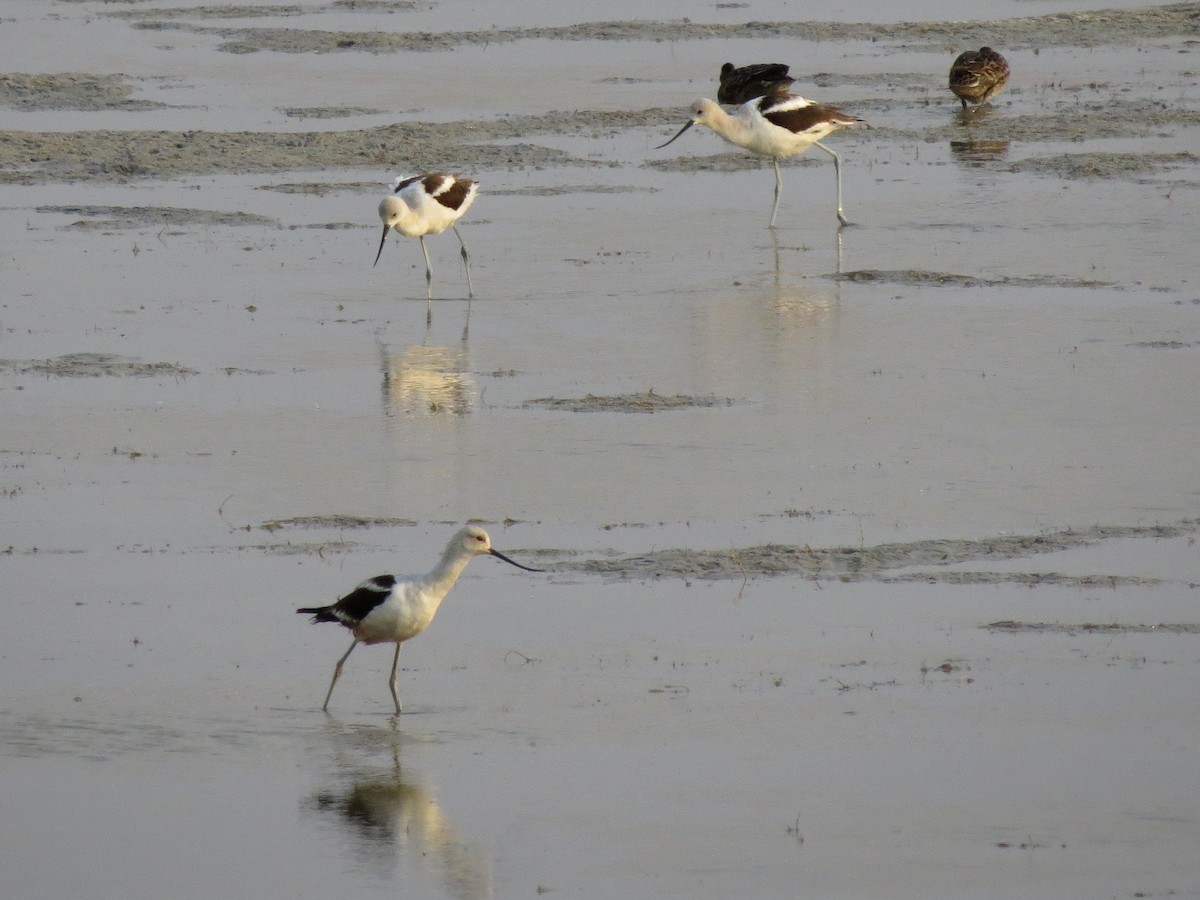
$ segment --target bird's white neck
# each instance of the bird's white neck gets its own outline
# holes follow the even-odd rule
[[[440,595],[448,592],[453,586],[472,557],[471,553],[465,553],[459,546],[452,546],[446,550],[438,564],[427,576],[427,581],[431,589]]]

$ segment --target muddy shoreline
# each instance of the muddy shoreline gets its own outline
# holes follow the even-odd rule
[[[612,133],[677,124],[682,113],[673,106],[625,110],[574,110],[441,123],[415,121],[363,129],[293,133],[129,130],[56,132],[0,131],[0,183],[32,184],[53,182],[163,179],[217,173],[232,174],[390,166],[396,146],[404,146],[411,169],[439,168],[520,170],[548,166],[594,166],[606,163],[536,143],[536,137]],[[214,29],[173,20],[187,11],[170,11],[170,20],[155,20],[156,10],[129,10],[106,13],[136,20],[135,28],[186,28],[227,38],[226,51],[316,53],[333,51],[394,52],[521,40],[702,40],[751,35],[826,41],[884,41],[936,52],[981,33],[1000,46],[1124,46],[1154,40],[1190,39],[1200,35],[1200,14],[1191,3],[1160,8],[1056,15],[968,23],[944,22],[879,26],[829,23],[753,23],[743,27],[660,22],[597,23],[558,28],[502,29],[437,34],[317,32],[292,29]],[[1065,143],[1108,137],[1142,136],[1200,124],[1199,112],[1169,104],[1124,103],[1098,85],[1090,86],[1094,100],[1075,98],[1070,108],[1003,118],[978,117],[972,124],[973,141]],[[136,85],[118,74],[98,75],[8,73],[0,76],[0,106],[26,110],[156,110],[162,103],[130,99]],[[1027,170],[1063,179],[1149,177],[1198,163],[1195,153],[1156,155],[1130,153],[1043,156],[1001,163],[1012,171]],[[744,153],[710,156],[690,154],[645,162],[664,171],[735,170],[761,165]],[[845,141],[944,141],[961,136],[959,124],[916,130],[878,128],[844,136]],[[287,110],[288,117],[329,119],[371,110],[318,107]],[[871,77],[875,84],[916,88],[928,80],[911,72]],[[899,101],[891,95],[855,104],[855,111],[868,116],[872,108],[890,108]],[[836,87],[840,77],[826,73],[814,76],[822,86]],[[297,7],[281,7],[267,12],[279,16],[296,15]]]
[[[911,22],[885,25],[865,23],[758,21],[734,24],[707,24],[694,22],[632,21],[599,22],[558,27],[502,28],[433,33],[429,32],[320,31],[279,28],[217,28],[173,21],[174,17],[156,16],[154,10],[126,11],[117,15],[136,20],[135,27],[155,30],[180,29],[223,38],[220,50],[233,53],[268,51],[291,53],[365,52],[376,53],[446,50],[465,45],[484,45],[529,40],[606,41],[646,41],[659,42],[761,38],[781,38],[817,42],[844,41],[885,42],[928,45],[930,51],[944,52],[946,46],[981,39],[1015,50],[1037,47],[1123,45],[1200,33],[1200,19],[1193,3],[1182,3],[1155,9],[1066,13],[978,22]],[[295,14],[290,7],[279,15]]]
[[[952,584],[1039,584],[1083,587],[1158,584],[1157,578],[1108,575],[1067,576],[1052,572],[1037,573],[940,571],[940,567],[979,562],[1029,558],[1120,539],[1160,539],[1193,535],[1200,531],[1200,519],[1191,519],[1168,525],[1126,526],[1095,526],[1085,530],[971,540],[949,539],[858,547],[819,548],[773,544],[726,550],[698,550],[666,549],[649,554],[585,560],[564,559],[552,562],[553,553],[546,553],[543,561],[558,571],[580,571],[625,580],[668,577],[688,579],[727,580],[796,574],[813,580],[868,581],[911,581]],[[933,567],[916,573],[895,574],[898,569]]]
[[[1193,262],[1200,133],[1200,4],[1012,18],[1053,4],[995,0],[982,23],[949,0],[923,0],[900,26],[854,24],[878,13],[864,0],[831,23],[789,23],[786,0],[716,4],[701,16],[758,19],[745,28],[681,21],[697,7],[673,0],[639,23],[636,0],[603,8],[541,0],[466,6],[366,0],[250,4],[9,0],[0,16],[13,53],[0,80],[0,217],[10,238],[0,301],[0,501],[10,527],[0,542],[10,626],[0,633],[0,793],[6,804],[0,866],[13,896],[203,900],[215,896],[475,898],[569,896],[813,897],[1194,896],[1196,880],[1200,542],[1200,305]],[[844,108],[872,125],[836,135],[851,227],[836,228],[833,165],[816,153],[790,162],[777,228],[768,229],[772,168],[699,129],[661,152],[724,59],[792,61],[800,93]],[[372,575],[426,572],[466,520],[482,521],[500,550],[538,573],[482,558],[467,567],[429,630],[396,657],[387,645],[355,649],[327,712],[321,704],[351,635],[294,612],[347,594]],[[378,193],[400,170],[465,169],[484,186],[461,231],[428,239],[432,286],[418,241],[391,236],[379,265]],[[1010,52],[1014,78],[993,104],[963,112],[945,84],[952,53],[987,40]],[[386,676],[396,660],[405,712],[397,717]]]

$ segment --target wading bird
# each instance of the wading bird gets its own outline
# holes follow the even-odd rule
[[[424,239],[424,235],[441,233],[451,227],[459,240],[468,283],[468,298],[474,297],[467,249],[456,224],[472,205],[478,192],[478,182],[442,172],[422,175],[398,178],[394,181],[392,193],[379,203],[378,213],[383,225],[383,232],[374,265],[378,262],[390,230],[394,230],[407,237],[418,237],[426,264],[427,299],[431,305],[431,265]]]
[[[348,628],[355,637],[350,647],[337,663],[322,709],[327,710],[334,687],[350,654],[358,644],[395,643],[396,647],[388,684],[398,716],[402,710],[397,690],[397,667],[402,643],[423,632],[431,623],[440,605],[470,560],[478,555],[489,554],[526,571],[543,572],[516,562],[493,548],[488,534],[483,528],[469,524],[456,533],[447,546],[437,566],[429,574],[413,576],[381,575],[362,582],[350,593],[328,606],[297,609],[297,613],[311,615],[314,623],[333,622]]]
[[[692,117],[674,137],[656,149],[669,145],[695,124],[705,125],[727,141],[773,161],[776,180],[775,195],[769,227],[774,227],[782,189],[779,159],[801,154],[814,144],[834,159],[837,194],[837,217],[842,225],[850,224],[843,213],[840,168],[840,158],[836,152],[820,142],[822,138],[841,128],[857,124],[863,121],[833,108],[790,94],[758,97],[745,103],[732,116],[710,99],[700,99],[691,107]]]

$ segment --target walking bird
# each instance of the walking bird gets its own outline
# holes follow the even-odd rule
[[[466,525],[451,539],[436,567],[428,574],[415,576],[380,575],[363,581],[350,593],[328,606],[296,609],[298,614],[311,614],[313,623],[333,622],[348,628],[354,636],[351,646],[337,662],[322,709],[327,710],[334,687],[350,654],[358,644],[395,643],[396,647],[389,679],[389,687],[398,716],[402,710],[397,690],[397,667],[402,643],[423,632],[431,623],[440,605],[470,560],[478,555],[488,554],[526,571],[543,572],[516,562],[492,547],[490,537],[484,529],[475,525]]]
[[[441,233],[451,227],[459,240],[468,283],[468,298],[473,297],[468,253],[456,223],[470,208],[478,192],[478,183],[474,180],[443,173],[432,173],[418,176],[396,178],[393,185],[392,193],[379,203],[378,213],[383,225],[383,232],[374,265],[378,262],[390,230],[394,230],[407,237],[418,237],[426,264],[427,298],[431,305],[431,284],[432,276],[430,260],[424,240],[424,235]]]
[[[843,213],[839,155],[821,142],[822,138],[839,129],[861,123],[861,119],[795,95],[785,94],[755,98],[745,103],[731,116],[710,99],[699,99],[691,108],[692,117],[674,137],[656,149],[669,145],[695,124],[705,125],[727,141],[773,161],[776,179],[775,196],[769,227],[774,227],[782,188],[779,160],[801,154],[814,144],[834,159],[837,194],[837,217],[842,225],[850,224]]]

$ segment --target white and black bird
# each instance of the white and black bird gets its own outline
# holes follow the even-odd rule
[[[407,237],[415,237],[419,239],[426,266],[427,300],[432,301],[432,273],[429,255],[424,240],[425,235],[442,233],[450,227],[459,239],[468,285],[468,298],[473,297],[468,251],[455,223],[469,210],[477,195],[479,186],[475,180],[444,173],[433,173],[399,178],[394,181],[391,194],[379,203],[378,213],[384,227],[374,266],[378,261],[391,229]]]
[[[749,100],[731,115],[710,99],[699,99],[691,108],[692,117],[674,137],[656,149],[669,145],[695,124],[705,125],[727,141],[773,161],[776,181],[775,196],[769,227],[774,227],[782,189],[779,160],[800,154],[815,145],[831,156],[834,160],[837,197],[836,215],[843,226],[849,224],[843,212],[839,154],[820,142],[822,138],[842,128],[862,123],[861,119],[795,95],[785,93]]]
[[[455,534],[447,546],[437,566],[429,574],[413,576],[381,575],[363,581],[350,593],[328,606],[297,609],[297,613],[311,615],[314,623],[332,622],[343,625],[352,632],[354,639],[350,647],[337,663],[322,709],[327,710],[334,687],[350,654],[358,644],[395,643],[396,647],[388,684],[398,716],[402,710],[397,688],[397,667],[402,643],[423,632],[431,623],[440,605],[472,558],[482,554],[490,554],[518,568],[533,572],[544,571],[517,563],[492,547],[489,535],[483,528],[468,524]]]
[[[777,63],[753,64],[737,67],[728,62],[722,65],[719,76],[718,103],[739,106],[757,97],[783,95],[788,94],[795,79],[788,74],[789,65]]]

